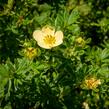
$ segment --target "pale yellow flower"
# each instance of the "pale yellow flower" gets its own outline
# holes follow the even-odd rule
[[[61,31],[55,31],[55,29],[53,28],[47,27],[43,27],[42,30],[35,30],[33,33],[33,37],[37,42],[38,45],[43,48],[47,49],[51,49],[51,48],[59,45],[63,43],[63,32]]]
[[[88,89],[93,89],[97,87],[97,86],[101,84],[101,82],[99,78],[98,80],[93,77],[85,80],[85,84]]]

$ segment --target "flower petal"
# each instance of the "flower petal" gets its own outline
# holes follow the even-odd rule
[[[38,30],[35,30],[33,33],[33,38],[37,41],[41,40],[43,36],[43,35],[42,31]]]
[[[45,36],[48,35],[54,35],[55,29],[54,28],[46,27],[46,26],[42,28],[42,32],[43,32]]]
[[[54,46],[57,46],[63,43],[63,32],[61,31],[57,31],[55,34],[56,42]]]
[[[47,45],[43,42],[38,42],[38,45],[43,48],[47,49],[51,49],[51,47]]]

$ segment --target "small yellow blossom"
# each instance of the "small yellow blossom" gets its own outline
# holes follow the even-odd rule
[[[89,106],[90,105],[86,102],[83,102],[83,108],[86,109],[90,109]]]
[[[77,43],[83,45],[85,42],[83,38],[82,37],[78,37],[76,40]]]
[[[37,42],[40,47],[47,49],[51,49],[51,48],[59,45],[63,43],[63,32],[61,31],[55,31],[55,29],[53,28],[47,27],[43,27],[42,30],[35,30],[33,33],[33,37]]]
[[[27,58],[28,57],[30,59],[34,58],[37,54],[37,50],[35,48],[31,47],[27,48],[26,48],[24,52]]]
[[[93,77],[85,80],[85,84],[88,89],[93,89],[97,87],[97,86],[101,84],[101,82],[99,78],[98,80]]]

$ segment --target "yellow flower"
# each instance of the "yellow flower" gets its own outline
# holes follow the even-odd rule
[[[27,48],[26,48],[24,52],[25,52],[26,57],[28,57],[30,59],[34,58],[37,54],[37,50],[35,48],[31,47]]]
[[[33,37],[37,42],[40,47],[47,49],[51,49],[51,48],[59,45],[63,43],[63,32],[61,31],[55,31],[55,29],[53,28],[47,27],[43,27],[42,30],[35,30],[33,33]]]
[[[97,87],[97,86],[101,84],[101,82],[99,78],[98,80],[92,77],[92,78],[87,79],[85,80],[85,84],[88,89],[92,89]]]

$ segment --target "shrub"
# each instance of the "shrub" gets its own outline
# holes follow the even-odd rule
[[[108,37],[109,33],[108,12],[109,11],[108,2],[109,0],[93,1],[95,0],[82,0],[78,1],[72,0],[34,0],[8,0],[0,2],[0,63],[0,109],[73,109],[87,109],[91,108],[92,109],[96,108],[101,109],[105,109],[109,108],[109,87],[108,85],[109,81],[108,76],[109,78],[109,50]]]

